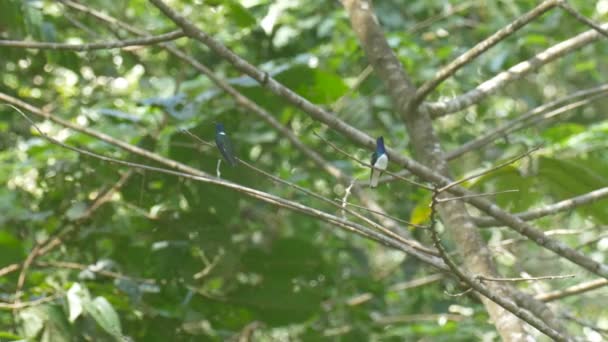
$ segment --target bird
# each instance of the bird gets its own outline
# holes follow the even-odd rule
[[[376,148],[375,152],[371,155],[371,163],[370,163],[373,167],[371,171],[370,182],[370,187],[374,188],[377,186],[379,178],[383,170],[386,170],[389,160],[385,150],[383,137],[381,136],[377,138],[376,144]]]
[[[223,157],[225,161],[233,167],[237,165],[237,159],[234,154],[233,147],[231,142],[225,131],[223,123],[216,123],[216,132],[215,139],[216,145],[218,149]]]

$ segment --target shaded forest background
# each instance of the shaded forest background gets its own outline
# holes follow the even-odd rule
[[[433,187],[442,185],[438,176],[406,167],[408,160],[421,160],[432,172],[443,173],[424,159],[392,90],[366,48],[354,15],[336,1],[267,0],[165,1],[214,40],[262,71],[257,79],[205,44],[147,1],[33,1],[5,0],[0,5],[0,87],[0,241],[0,340],[89,341],[250,341],[462,341],[503,339],[476,289],[444,263],[445,258],[436,251],[431,229],[457,264],[477,276],[465,261],[480,257],[457,242],[460,227],[450,224],[443,211],[429,230]],[[607,27],[590,27],[608,20],[608,1],[569,1],[575,13],[553,1],[526,25],[505,36],[436,85],[411,112],[423,113],[443,149],[432,158],[446,162],[452,179],[462,179],[505,163],[499,168],[459,184],[520,218],[576,253],[542,245],[522,235],[474,203],[466,204],[482,245],[488,250],[500,281],[475,279],[479,284],[504,283],[552,312],[548,317],[523,308],[566,336],[601,342],[608,334],[607,250],[608,140]],[[395,57],[416,87],[425,84],[454,59],[541,4],[536,1],[391,1],[375,1],[373,10]],[[368,162],[377,136],[383,136],[393,153],[407,159],[392,158],[388,170],[424,186],[418,186],[387,174],[377,190],[367,187],[370,169],[350,157]],[[214,145],[215,122],[223,122],[242,163],[233,169],[223,162],[218,168],[219,154]],[[44,136],[63,144],[126,162],[173,170],[193,178],[118,164],[60,146]],[[482,94],[470,103],[448,111],[441,106],[476,89]],[[272,89],[275,80],[311,103],[310,108]],[[546,60],[542,57],[574,38],[582,41]],[[338,129],[334,117],[365,133],[365,137]],[[525,331],[543,341],[549,337],[526,324]],[[279,203],[264,194],[271,194],[309,209]],[[487,80],[500,83],[489,93],[482,92]],[[38,132],[18,110],[37,122]],[[230,185],[263,191],[263,195]],[[549,277],[521,282],[525,277]]]

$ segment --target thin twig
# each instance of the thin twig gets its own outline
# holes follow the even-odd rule
[[[60,295],[58,294],[54,294],[49,296],[40,298],[35,300],[25,302],[11,303],[1,303],[0,301],[0,309],[17,310],[23,309],[27,307],[35,306],[50,302],[60,297]]]
[[[571,314],[563,311],[561,316],[574,322],[584,327],[590,328],[591,329],[599,333],[604,336],[608,336],[608,329],[599,327],[595,324],[591,323],[588,321],[577,317]]]
[[[552,215],[578,207],[583,205],[590,204],[608,197],[608,187],[604,187],[587,193],[585,194],[570,198],[539,208],[516,214],[514,215],[524,221],[534,220],[545,216]],[[491,217],[478,217],[473,219],[478,227],[491,227],[502,223]]]
[[[474,89],[452,99],[438,102],[425,102],[418,107],[419,112],[431,115],[434,118],[440,117],[455,112],[462,110],[479,102],[500,89],[504,87],[511,82],[521,78],[533,71],[559,58],[568,53],[577,51],[582,47],[595,41],[602,36],[594,29],[584,32],[552,46],[529,59],[521,62],[485,81],[479,85]],[[600,26],[604,29],[608,28],[608,23]]]
[[[316,132],[312,132],[316,136],[335,150],[355,161],[362,165],[371,169],[376,169],[415,186],[420,187],[427,190],[432,190],[432,188],[428,186],[411,180],[400,176],[394,173],[387,170],[382,170],[378,169],[374,166],[369,163],[363,161],[345,151],[338,147],[336,145],[320,135]]]
[[[0,47],[37,49],[64,50],[82,51],[99,50],[103,50],[136,46],[152,45],[185,37],[185,33],[179,29],[168,33],[155,36],[140,38],[115,41],[83,44],[51,43],[53,42],[34,42],[7,40],[0,40]]]
[[[376,229],[390,237],[399,241],[417,250],[437,257],[437,252],[420,244],[417,241],[408,239],[384,227],[380,224],[366,217],[346,208],[342,207],[341,203],[315,193],[314,192],[282,179],[256,167],[240,159],[238,160],[247,167],[275,181],[293,188],[306,194],[338,208],[362,220]]]
[[[444,294],[451,297],[457,297],[464,296],[474,290],[472,289],[474,288],[470,287],[465,290],[461,292],[455,293],[451,293],[447,291],[444,291]]]
[[[459,200],[471,198],[476,197],[484,197],[507,193],[519,192],[519,190],[515,189],[511,189],[513,190],[506,190],[502,191],[485,193],[468,195],[455,197],[443,198],[438,198],[438,202],[441,203],[454,200]]]
[[[414,224],[405,220],[392,216],[383,212],[367,208],[368,207],[358,205],[348,202],[344,202],[342,198],[342,200],[338,199],[335,200],[338,201],[344,205],[346,205],[361,209],[371,213],[386,217],[392,220],[417,228],[423,229],[427,229],[428,227],[427,226]]]
[[[474,277],[480,281],[506,282],[515,282],[532,281],[549,280],[553,280],[570,278],[574,278],[576,275],[554,275],[548,276],[530,277],[508,278],[501,278],[489,277],[481,275]]]
[[[421,278],[414,279],[409,281],[397,283],[392,285],[388,287],[388,291],[394,292],[398,292],[430,284],[438,281],[444,278],[445,274],[441,273],[432,274]]]
[[[564,104],[582,97],[588,97],[591,99],[598,99],[602,97],[595,95],[602,95],[608,91],[608,83],[603,85],[575,92],[567,96],[562,97],[537,107],[536,107],[515,119],[505,123],[483,135],[460,146],[450,151],[446,152],[446,159],[451,160],[459,157],[468,152],[476,150],[502,137],[504,137],[522,128],[526,127],[525,122],[534,117],[545,114],[553,116],[558,113],[562,113],[568,110],[572,110],[581,106],[589,102],[578,102],[556,108],[558,106]]]
[[[605,234],[599,234],[599,235],[595,237],[576,246],[575,249],[580,249],[582,248],[596,243],[603,239],[608,238],[608,233],[603,233]]]
[[[84,155],[108,162],[132,168],[153,171],[197,181],[214,184],[225,187],[271,204],[303,213],[327,222],[346,230],[396,249],[406,252],[418,258],[422,261],[430,264],[440,269],[444,269],[445,266],[435,257],[425,252],[421,252],[420,249],[427,249],[415,243],[416,247],[411,246],[412,242],[404,243],[400,241],[405,239],[397,235],[398,240],[361,225],[304,205],[300,203],[287,200],[277,196],[268,193],[243,186],[217,178],[209,176],[200,176],[182,172],[125,161],[105,156],[68,145],[53,138],[47,135],[25,114],[17,109],[20,114],[38,131],[40,135],[50,142],[54,144],[75,152]]]
[[[217,178],[221,178],[221,172],[220,168],[222,160],[220,157],[217,162],[216,170],[216,174]]]
[[[548,302],[583,293],[608,285],[608,279],[602,278],[590,281],[589,281],[574,285],[562,290],[558,290],[539,294],[534,297],[539,300],[544,302]]]
[[[18,305],[20,300],[21,292],[25,282],[27,272],[30,266],[37,254],[40,248],[40,244],[36,244],[25,260],[22,267],[21,266],[21,271],[18,278],[16,289],[14,297],[14,305]]]
[[[558,0],[545,0],[532,10],[513,21],[489,37],[477,44],[466,52],[461,55],[439,71],[431,80],[426,82],[417,90],[415,95],[410,104],[411,108],[415,108],[436,88],[445,80],[456,73],[460,68],[469,63],[492,47],[549,10],[556,6]]]
[[[343,210],[342,211],[344,216],[345,212],[344,208],[345,209],[348,202],[348,198],[351,193],[351,189],[352,189],[356,182],[356,178],[353,178],[351,182],[347,188],[345,189],[345,193],[342,199],[341,200]]]
[[[570,14],[577,20],[590,27],[606,37],[608,37],[608,30],[605,29],[600,25],[591,20],[576,10],[569,4],[567,0],[561,0],[559,4],[560,7]]]
[[[193,279],[199,280],[207,276],[217,265],[222,258],[224,254],[224,253],[223,249],[220,249],[220,250],[216,255],[211,262],[206,265],[204,269],[200,271],[193,275]]]
[[[537,146],[517,156],[497,165],[490,168],[459,180],[453,182],[437,190],[442,193],[452,188],[457,185],[461,184],[470,180],[475,179],[509,165],[523,158],[528,156],[532,153],[538,150],[541,146]],[[468,198],[472,198],[470,195]]]
[[[37,267],[70,269],[73,270],[87,271],[107,277],[111,278],[129,280],[140,283],[155,284],[157,283],[157,280],[149,278],[143,278],[130,276],[115,272],[96,268],[91,265],[86,265],[74,262],[58,261],[38,261],[33,264]]]
[[[441,257],[456,276],[474,290],[478,292],[493,302],[499,305],[521,319],[555,340],[560,341],[568,341],[569,339],[560,332],[554,329],[528,311],[521,308],[509,298],[504,296],[500,296],[492,291],[473,277],[464,273],[451,258],[441,242],[436,226],[437,222],[437,211],[436,207],[438,204],[437,200],[441,194],[440,190],[437,186],[433,192],[431,207],[431,220],[430,229],[431,237]]]

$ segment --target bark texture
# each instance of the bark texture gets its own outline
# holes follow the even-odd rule
[[[372,8],[371,2],[366,0],[343,0],[343,4],[348,12],[352,25],[374,70],[384,83],[393,100],[396,110],[406,125],[416,158],[424,164],[445,176],[450,176],[448,166],[428,113],[420,113],[410,108],[409,103],[416,91],[403,67],[388,45]],[[495,264],[486,245],[470,217],[463,202],[459,201],[449,201],[443,203],[439,208],[440,217],[454,241],[466,269],[468,273],[492,276],[497,276]],[[522,321],[498,305],[484,297],[482,300],[497,330],[504,341],[525,341],[528,337]],[[513,290],[500,283],[485,284],[498,294],[508,296]]]

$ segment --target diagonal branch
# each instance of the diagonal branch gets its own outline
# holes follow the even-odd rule
[[[550,337],[557,341],[568,341],[570,338],[549,326],[544,322],[528,311],[521,308],[507,296],[503,293],[496,293],[487,287],[478,280],[479,276],[475,277],[465,273],[459,267],[450,257],[442,243],[437,230],[437,207],[440,194],[438,189],[434,191],[431,206],[431,218],[430,231],[432,239],[443,260],[458,278],[486,298],[497,304]],[[509,340],[521,340],[521,336],[514,336],[515,332],[511,332],[511,334],[502,337]],[[501,322],[496,322],[498,330]]]
[[[604,187],[579,196],[574,197],[549,205],[521,213],[515,215],[520,219],[525,221],[534,220],[545,216],[552,215],[578,207],[583,205],[590,204],[607,197],[608,195],[608,187]],[[480,227],[490,227],[498,225],[502,223],[490,217],[478,217],[473,220]]]
[[[176,30],[168,33],[155,36],[151,36],[142,38],[122,40],[117,41],[79,44],[44,42],[35,42],[6,40],[0,40],[0,47],[36,49],[65,50],[80,51],[103,50],[136,46],[153,45],[163,42],[171,41],[185,36],[184,32],[180,30]]]
[[[435,89],[444,81],[456,73],[461,68],[492,47],[549,10],[555,7],[560,0],[545,0],[532,10],[513,21],[489,37],[477,44],[472,48],[458,57],[436,73],[433,78],[425,83],[417,90],[414,98],[411,103],[412,109],[417,106]]]
[[[552,301],[564,298],[569,296],[576,295],[599,288],[608,285],[608,279],[602,279],[604,278],[577,284],[562,290],[558,290],[540,294],[535,296],[536,299],[541,301],[546,302]]]
[[[184,178],[196,181],[222,186],[254,198],[279,207],[289,209],[313,217],[331,224],[338,227],[389,247],[394,248],[409,254],[417,258],[422,261],[442,270],[446,269],[444,265],[439,258],[420,251],[420,247],[416,248],[398,241],[391,237],[360,224],[327,213],[323,211],[258,190],[227,181],[222,179],[210,176],[202,172],[197,175],[141,164],[125,161],[105,156],[65,144],[47,135],[39,129],[37,125],[27,117],[24,113],[20,112],[33,126],[43,138],[54,144],[77,153],[111,163],[126,166],[130,168],[151,171]]]
[[[592,28],[598,32],[608,38],[608,30],[604,29],[604,28],[583,15],[572,7],[567,0],[560,0],[559,6],[571,15],[576,19],[582,23]]]
[[[572,110],[586,104],[590,101],[601,98],[608,90],[608,83],[603,85],[575,92],[568,96],[560,98],[537,107],[533,109],[513,120],[501,125],[493,130],[446,153],[446,159],[451,160],[457,158],[468,152],[478,149],[496,140],[509,134],[518,129],[525,127],[524,123],[532,118],[540,116],[553,116],[566,111]],[[582,100],[556,108],[558,106],[580,98],[588,99],[589,101]]]
[[[341,120],[336,116],[300,96],[271,77],[266,73],[261,71],[203,32],[185,18],[174,11],[161,0],[150,0],[167,16],[183,29],[190,36],[200,41],[221,57],[228,61],[239,70],[250,76],[266,88],[308,114],[314,119],[323,123],[357,143],[369,149],[375,148],[375,140],[363,132]],[[608,266],[598,262],[572,249],[563,243],[549,238],[541,231],[527,224],[523,221],[501,209],[493,203],[483,198],[477,197],[471,197],[464,200],[487,214],[503,222],[521,234],[527,237],[539,245],[556,253],[588,270],[604,277],[608,277]],[[392,149],[387,149],[390,160],[403,166],[414,174],[427,180],[442,185],[452,183],[450,179],[415,161],[406,157]],[[541,60],[554,59],[568,51],[586,44],[596,39],[598,35],[595,31],[589,31],[562,43],[558,44],[541,54]],[[465,189],[460,187],[453,187],[450,192],[460,196],[469,196],[475,194]],[[431,123],[424,120],[427,127],[408,127],[414,132],[428,132]],[[424,144],[437,149],[429,140],[427,134]]]
[[[449,100],[437,102],[426,102],[420,105],[418,110],[422,113],[428,114],[435,118],[459,111],[464,109],[479,102],[505,86],[511,82],[521,78],[526,75],[564,55],[579,50],[580,48],[593,42],[602,36],[595,30],[588,30],[569,39],[552,46],[528,60],[517,64],[507,70],[500,73],[464,94]],[[608,29],[608,22],[600,26],[603,29]]]
[[[321,155],[303,143],[293,132],[283,125],[271,114],[241,93],[215,74],[207,67],[174,46],[167,43],[161,43],[160,46],[164,48],[176,57],[189,64],[194,68],[207,76],[221,89],[234,98],[236,103],[254,114],[258,116],[290,141],[293,145],[316,164],[320,168],[335,178],[348,183],[352,183],[350,177],[337,168],[332,165]],[[90,15],[104,23],[114,26],[118,26],[134,34],[144,36],[149,35],[149,33],[140,29],[136,28],[117,19],[106,15],[100,12],[69,0],[59,0],[66,6]],[[362,191],[360,186],[355,184],[351,191],[369,206],[373,207],[377,212],[384,213],[383,208]],[[401,235],[406,235],[407,232],[400,228],[396,222],[386,218],[386,214],[378,214],[377,217],[382,222],[384,226],[401,231]]]

